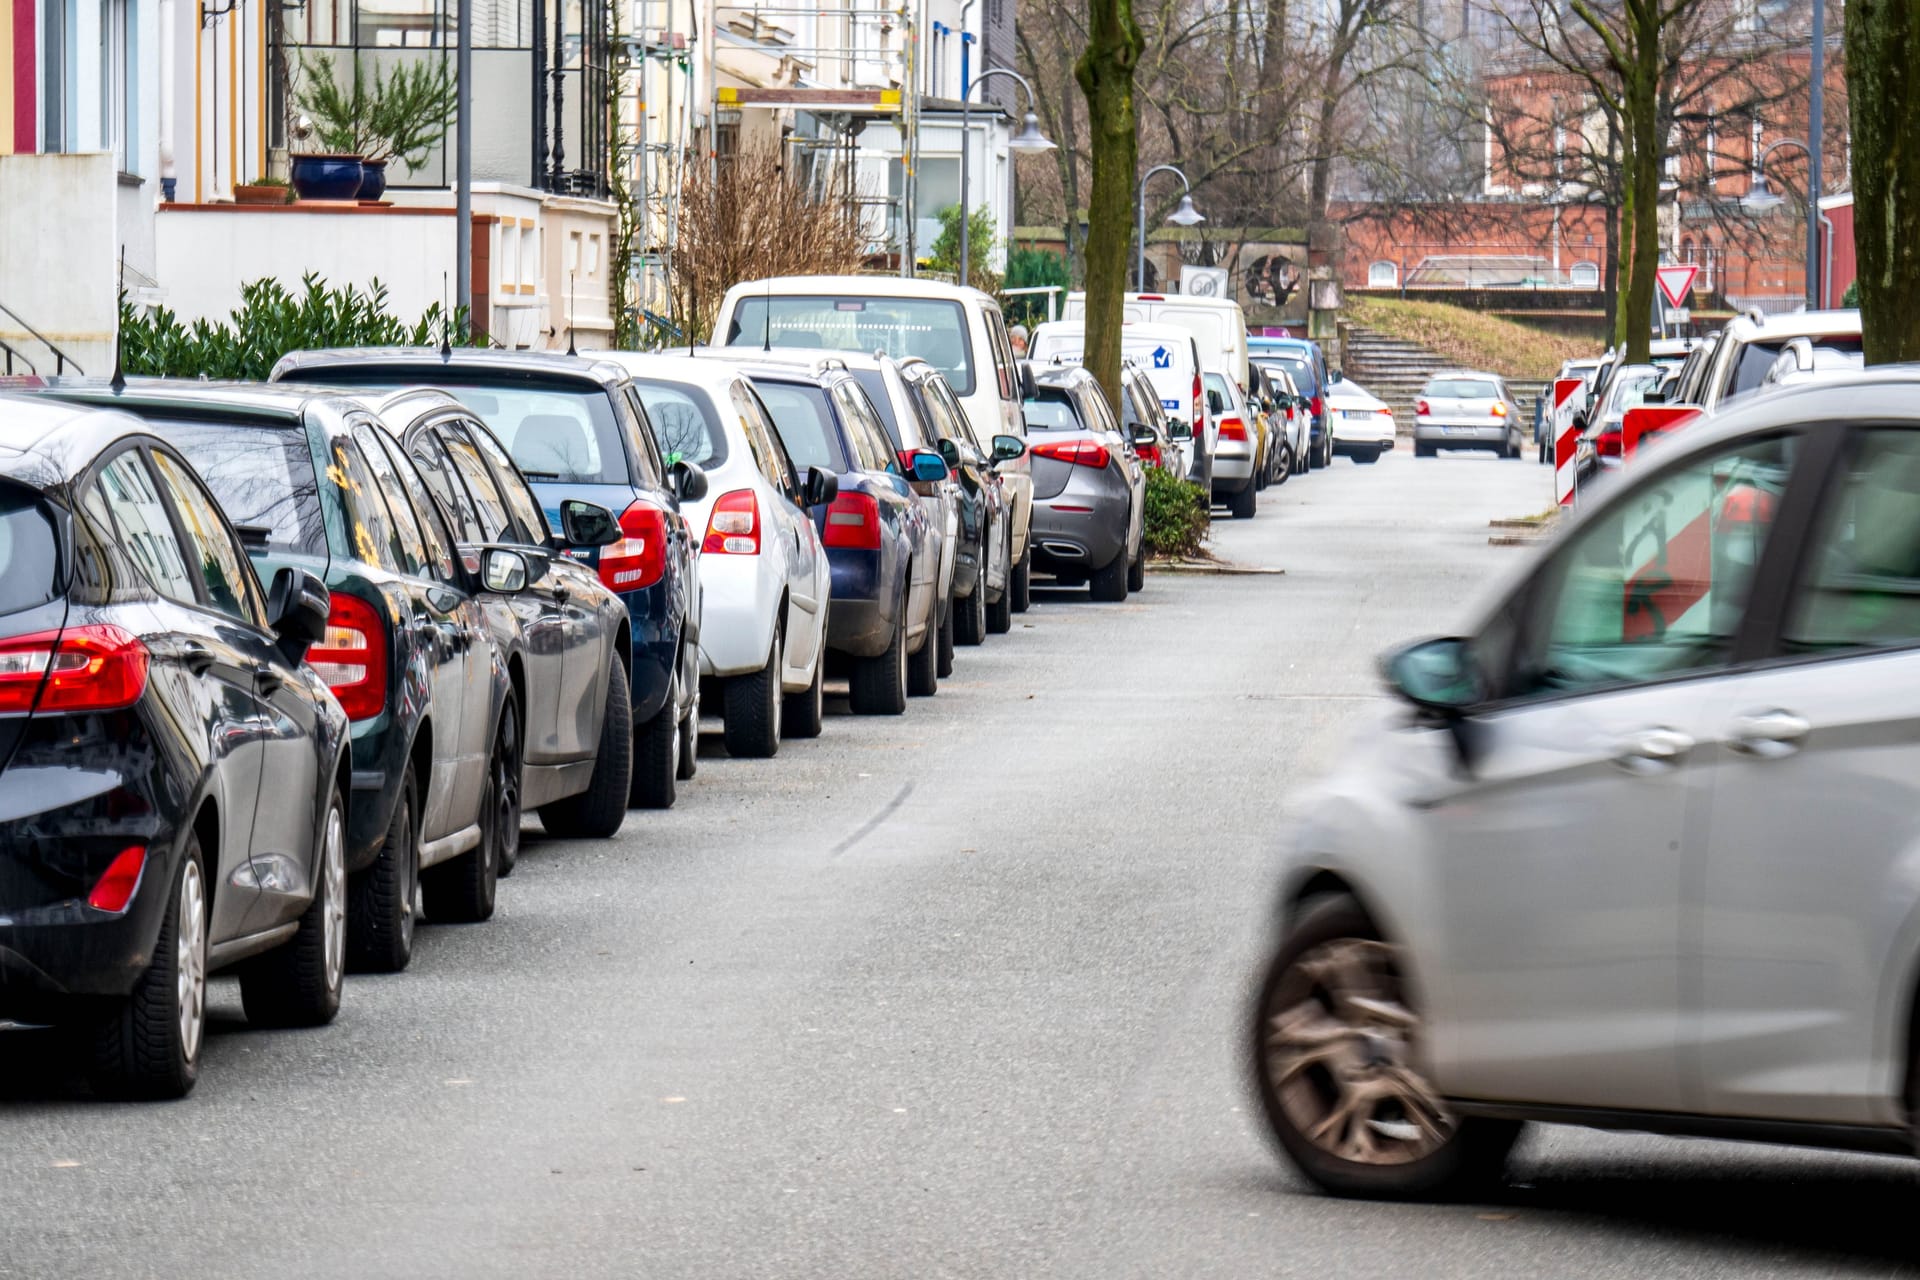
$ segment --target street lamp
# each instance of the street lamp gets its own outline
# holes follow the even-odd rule
[[[1806,197],[1807,240],[1806,267],[1807,310],[1819,310],[1821,305],[1821,279],[1818,196],[1818,174],[1811,166],[1818,163],[1818,152],[1805,141],[1794,138],[1780,138],[1764,148],[1755,163],[1753,176],[1748,193],[1741,200],[1742,207],[1752,213],[1768,213],[1785,203],[1785,197],[1772,189],[1765,176],[1765,163],[1774,151],[1783,146],[1797,147],[1808,154],[1810,163],[1809,185]]]
[[[1205,221],[1205,217],[1194,207],[1191,197],[1191,186],[1185,174],[1176,165],[1162,164],[1149,169],[1141,178],[1137,191],[1136,293],[1145,291],[1146,201],[1146,191],[1151,178],[1162,172],[1174,173],[1182,181],[1185,191],[1178,206],[1166,221],[1182,226],[1192,226]]]
[[[1009,148],[1016,151],[1043,151],[1053,149],[1056,145],[1041,132],[1037,117],[1033,110],[1034,92],[1026,78],[1009,68],[991,68],[984,71],[969,84],[963,85],[960,185],[960,262],[959,283],[964,286],[970,283],[970,208],[968,200],[970,143],[970,100],[973,87],[995,76],[1006,76],[1015,80],[1025,92],[1027,107],[1021,131],[1008,141]]]

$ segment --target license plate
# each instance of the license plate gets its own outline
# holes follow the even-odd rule
[[[1458,426],[1448,426],[1443,428],[1443,433],[1447,435],[1468,435],[1473,434],[1477,428]]]

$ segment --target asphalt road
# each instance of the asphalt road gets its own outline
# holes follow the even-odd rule
[[[1241,1077],[1247,986],[1265,950],[1273,833],[1287,797],[1381,701],[1372,662],[1390,643],[1457,625],[1470,598],[1528,552],[1488,546],[1487,520],[1546,506],[1546,469],[1474,456],[1414,462],[1404,450],[1367,469],[1345,462],[1267,493],[1256,521],[1219,525],[1218,550],[1266,576],[1151,577],[1145,593],[1118,607],[1045,590],[1010,635],[960,653],[956,677],[896,721],[834,715],[817,743],[787,743],[777,761],[729,761],[708,741],[699,777],[670,814],[635,813],[612,842],[532,842],[489,925],[426,930],[408,974],[351,980],[339,1022],[319,1032],[249,1032],[224,981],[198,1092],[177,1105],[102,1105],[62,1081],[36,1036],[0,1037],[0,1276],[868,1277],[1893,1275],[1911,1271],[1915,1167],[1895,1160],[1545,1129],[1524,1141],[1507,1191],[1489,1205],[1348,1204],[1314,1195],[1269,1150]]]

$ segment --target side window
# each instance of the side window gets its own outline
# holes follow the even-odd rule
[[[467,437],[449,424],[440,428],[439,435],[457,474],[464,484],[475,509],[479,523],[479,542],[494,542],[509,536],[512,524],[510,513],[477,449]]]
[[[1907,646],[1920,643],[1920,431],[1889,428],[1864,431],[1826,504],[1817,533],[1807,548],[1804,575],[1787,614],[1786,643],[1800,653]]]
[[[200,599],[166,507],[138,450],[129,448],[104,467],[99,475],[99,489],[112,515],[123,548],[153,588],[162,595],[179,602],[198,604]]]
[[[860,467],[869,470],[883,471],[887,469],[887,458],[884,451],[876,451],[867,423],[867,409],[849,381],[839,381],[834,384],[832,394],[845,427],[847,437]]]
[[[391,468],[399,477],[405,492],[405,500],[395,496],[394,501],[410,500],[426,552],[429,574],[451,584],[456,581],[451,552],[452,539],[434,497],[423,482],[418,468],[410,463],[399,442],[383,431],[373,433]]]
[[[184,464],[157,449],[151,455],[156,468],[175,502],[186,541],[186,549],[203,582],[208,603],[217,610],[255,626],[265,626],[264,611],[247,557],[227,528],[214,501]]]
[[[1791,471],[1797,442],[1789,436],[1750,442],[1691,462],[1634,488],[1559,549],[1542,577],[1517,693],[1554,693],[1630,683],[1720,666],[1728,661],[1768,532]]]
[[[455,543],[473,543],[485,540],[478,515],[446,452],[445,447],[432,428],[417,430],[412,436],[409,451],[426,485],[454,526],[453,531]]]
[[[991,441],[982,441],[974,431],[972,423],[954,396],[950,385],[943,379],[931,379],[927,384],[934,400],[944,407],[952,425],[958,428],[955,432],[955,440],[970,441],[983,454],[989,454]]]
[[[524,478],[519,472],[506,452],[498,443],[484,425],[470,421],[464,424],[466,432],[492,464],[499,488],[511,513],[523,532],[525,542],[537,546],[546,544],[551,535],[549,526],[542,510]]]
[[[407,572],[390,512],[380,491],[379,481],[350,435],[335,436],[330,445],[332,462],[327,472],[338,488],[346,513],[348,535],[354,558],[395,572]]]
[[[645,483],[664,487],[668,465],[662,456],[651,422],[635,389],[629,383],[622,398],[630,421],[629,428],[637,454],[637,463]]]
[[[984,310],[989,336],[989,342],[998,382],[1000,397],[1003,401],[1015,400],[1014,359],[1004,318],[997,310]]]
[[[732,405],[738,414],[757,467],[770,483],[791,494],[798,492],[798,481],[791,463],[781,446],[764,407],[750,388],[743,382],[735,382],[728,388]]]
[[[416,575],[429,572],[432,564],[419,523],[402,482],[382,444],[380,429],[361,421],[352,427],[352,436],[371,472],[379,489],[378,498],[386,504],[395,559],[405,574]]]
[[[850,388],[848,398],[853,405],[857,422],[864,433],[866,450],[876,458],[880,469],[899,472],[901,468],[898,457],[884,426],[870,400],[862,391]]]

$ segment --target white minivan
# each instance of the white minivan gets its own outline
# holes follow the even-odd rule
[[[1169,420],[1170,435],[1177,426],[1183,431],[1172,438],[1190,460],[1184,476],[1211,490],[1214,457],[1217,450],[1218,419],[1207,413],[1203,390],[1200,345],[1189,330],[1169,323],[1125,323],[1122,327],[1122,356],[1146,373]],[[1029,360],[1040,366],[1082,363],[1085,333],[1083,320],[1063,320],[1036,325],[1029,340]]]
[[[876,275],[870,276],[792,276],[734,284],[724,296],[711,337],[717,345],[810,348],[923,359],[942,372],[963,407],[981,453],[991,457],[995,435],[1026,437],[1019,380],[1005,321],[993,297],[979,290],[933,281]],[[1031,558],[1028,543],[1032,504],[1031,463],[1025,454],[999,467],[1013,501],[1012,562],[1008,591],[1014,613],[1029,608]]]
[[[1239,303],[1230,299],[1177,295],[1127,293],[1124,297],[1124,315],[1127,323],[1173,324],[1192,334],[1198,344],[1202,370],[1222,373],[1244,389],[1250,385],[1248,335],[1245,314]],[[1085,320],[1085,293],[1069,293],[1064,313],[1067,320]]]

